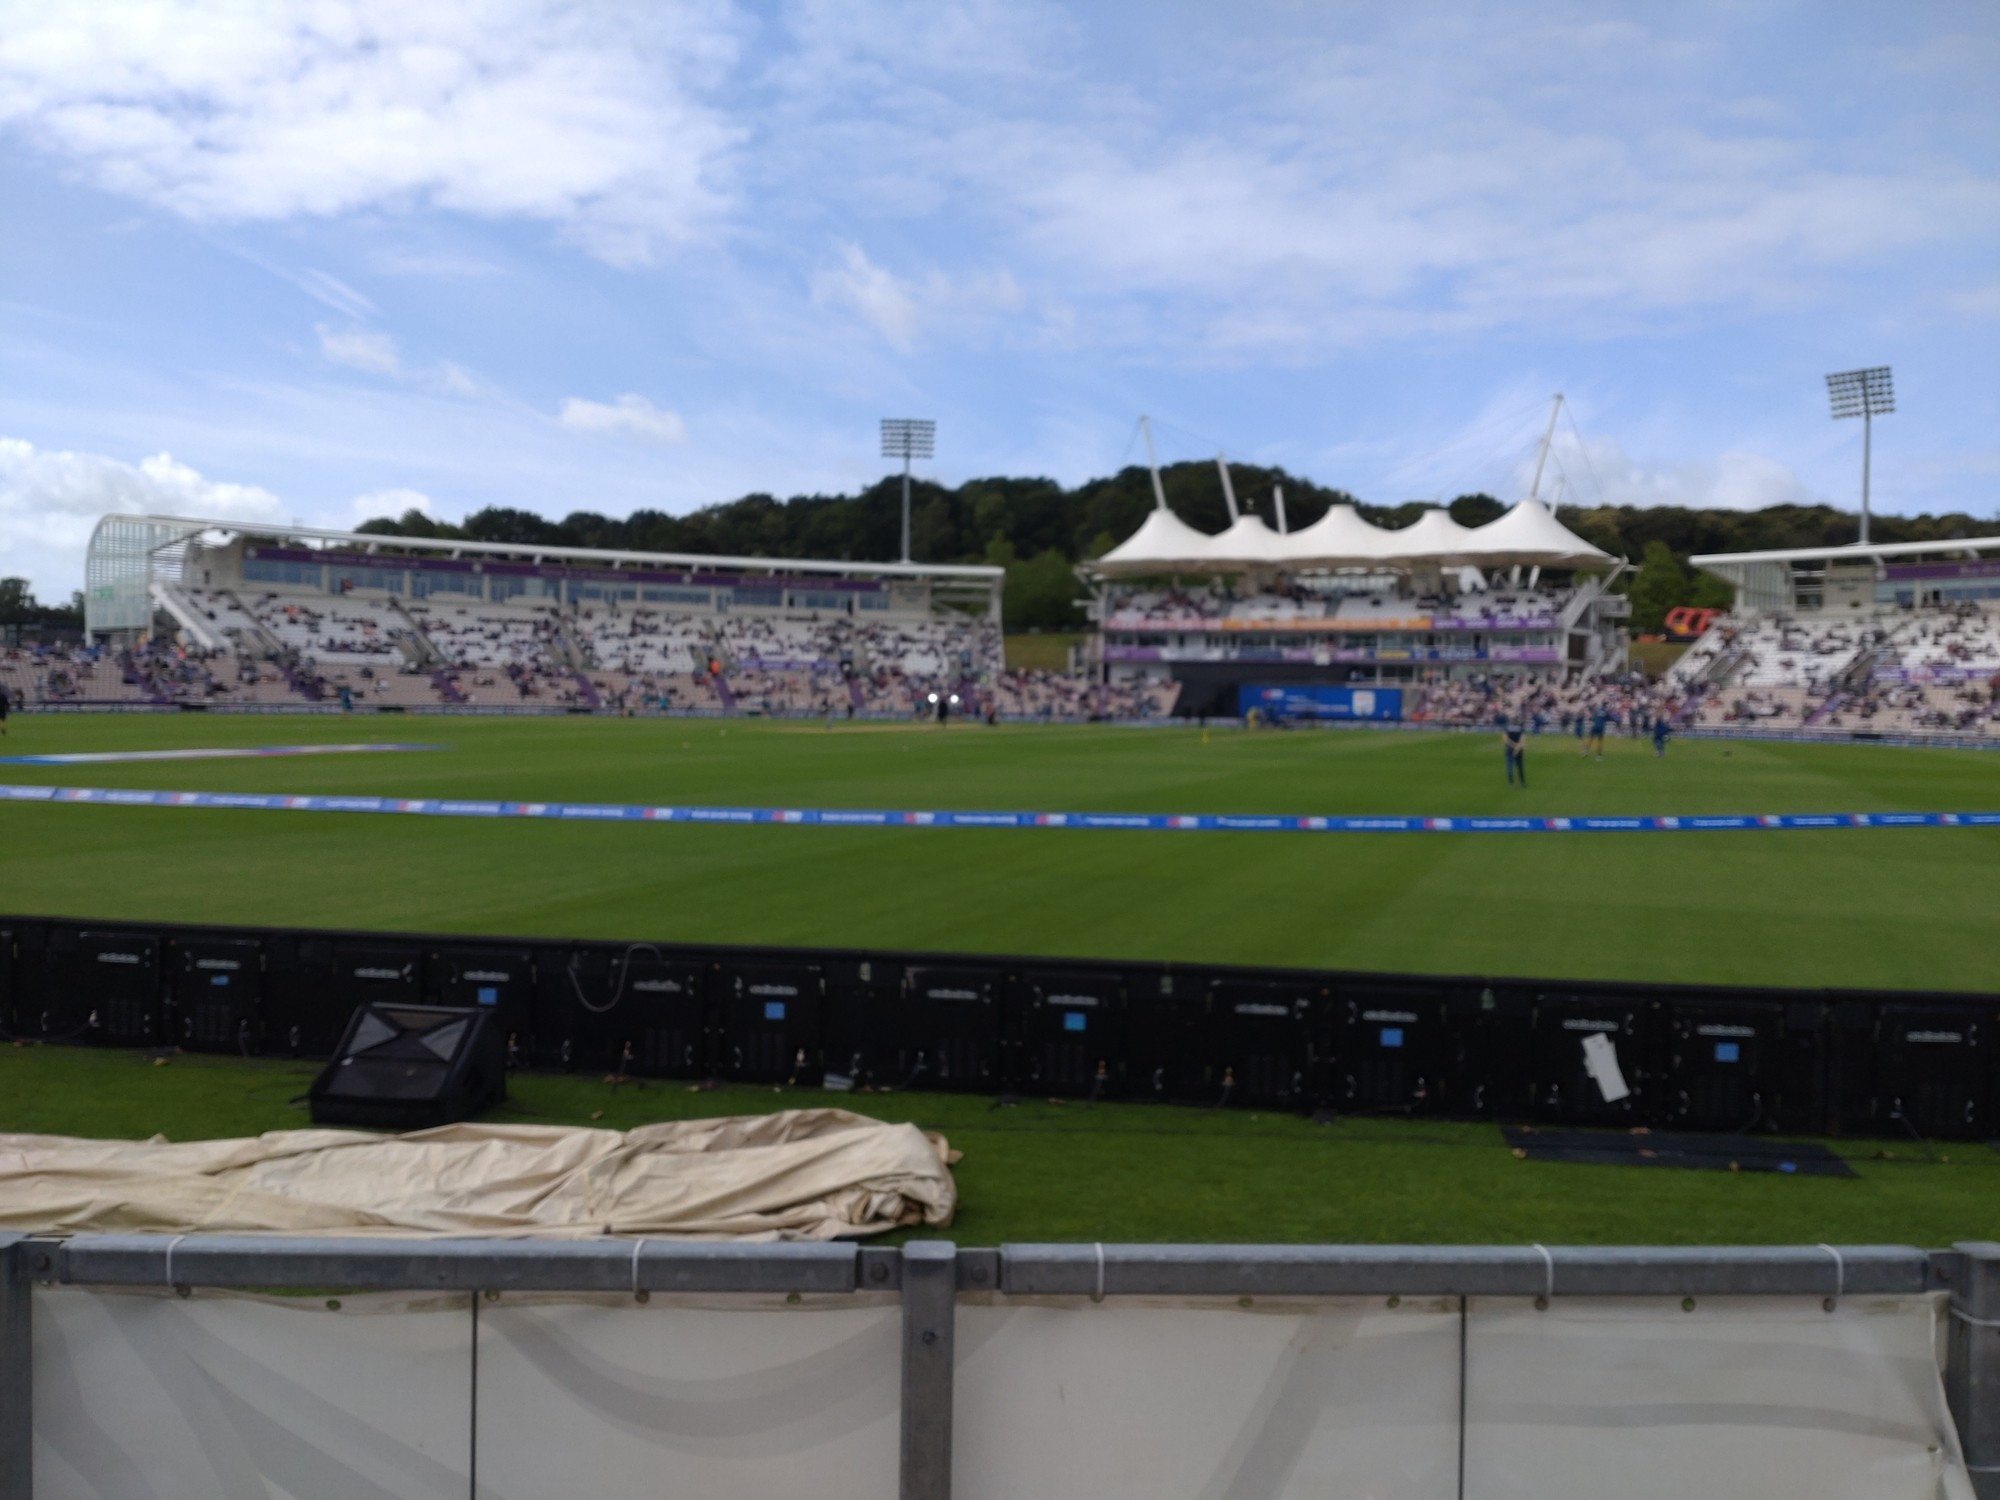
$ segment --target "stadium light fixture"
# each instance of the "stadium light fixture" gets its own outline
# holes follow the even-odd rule
[[[912,459],[930,459],[934,454],[936,421],[929,419],[881,419],[881,456],[903,459],[902,497],[901,562],[911,562],[911,504],[910,467]]]
[[[1864,438],[1859,541],[1864,545],[1869,541],[1870,501],[1870,475],[1873,416],[1893,413],[1894,401],[1891,368],[1884,366],[1830,374],[1826,378],[1833,419],[1837,420],[1858,417],[1864,421]]]

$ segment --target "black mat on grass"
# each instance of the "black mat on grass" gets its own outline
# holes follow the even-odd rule
[[[1529,1159],[1584,1164],[1766,1172],[1823,1177],[1855,1177],[1850,1165],[1823,1143],[1773,1140],[1746,1136],[1649,1133],[1504,1127],[1506,1144]]]

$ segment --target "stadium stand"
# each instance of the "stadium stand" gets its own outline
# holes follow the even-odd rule
[[[1006,672],[998,617],[999,569],[835,564],[568,551],[558,559],[523,549],[338,533],[276,533],[163,518],[105,517],[86,564],[112,602],[91,605],[92,634],[127,643],[12,657],[6,679],[23,706],[94,703],[253,705],[350,702],[359,707],[564,709],[814,716],[907,716],[931,712],[932,694],[955,701],[959,715],[1040,719],[1159,716],[1171,711],[1177,690],[1170,684],[1098,684],[1060,674]]]
[[[1938,734],[2000,736],[2000,622],[1977,602],[1958,601],[1921,608],[1910,605],[1823,623],[1789,615],[1729,615],[1717,620],[1669,672],[1668,684],[1684,692],[1704,689],[1694,723],[1709,728],[1745,727],[1906,735]]]
[[[961,716],[1030,721],[1139,720],[1235,710],[1234,689],[1188,696],[1190,672],[1244,681],[1328,681],[1399,687],[1405,722],[1485,728],[1504,716],[1545,732],[1604,714],[1619,728],[1641,730],[1660,717],[1683,730],[2000,737],[2000,562],[1895,565],[1848,585],[1832,563],[1781,597],[1743,573],[1748,607],[1718,616],[1658,684],[1631,676],[1624,657],[1625,603],[1585,568],[1378,563],[1297,574],[1262,567],[1191,579],[1106,573],[1093,578],[1094,621],[1075,672],[1005,670],[995,569],[567,552],[341,533],[304,533],[126,516],[104,518],[87,561],[92,645],[19,647],[0,656],[0,680],[20,707],[298,706],[900,717],[929,714],[935,693]]]

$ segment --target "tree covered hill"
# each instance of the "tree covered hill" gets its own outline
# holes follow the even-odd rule
[[[1072,564],[1104,553],[1138,527],[1154,503],[1147,471],[1134,465],[1071,489],[1045,478],[980,477],[951,489],[919,479],[912,486],[912,552],[921,562],[998,564],[1008,568],[1006,614],[1010,627],[1060,629],[1078,624]],[[620,518],[579,510],[554,520],[526,510],[493,507],[473,513],[460,525],[441,524],[415,511],[363,523],[366,532],[648,551],[862,561],[895,558],[900,543],[900,479],[892,475],[856,495],[776,497],[758,493],[677,516],[645,509]],[[1693,553],[1836,544],[1854,539],[1856,517],[1828,506],[1780,506],[1758,511],[1562,506],[1557,513],[1576,533],[1637,566],[1656,542],[1680,569]],[[1409,525],[1430,501],[1380,507],[1277,469],[1238,464],[1230,469],[1239,505],[1275,522],[1274,489],[1281,485],[1290,528],[1311,524],[1334,503],[1354,503],[1365,518],[1385,526]],[[1228,517],[1217,469],[1211,463],[1178,463],[1161,470],[1168,503],[1182,518],[1205,532],[1223,530]],[[2000,532],[2000,524],[1955,514],[1874,518],[1874,534],[1880,541],[1939,540]],[[1470,493],[1448,502],[1453,517],[1466,525],[1482,524],[1505,511],[1501,500]],[[1682,573],[1686,586],[1660,591],[1670,603],[1696,602],[1696,581]]]

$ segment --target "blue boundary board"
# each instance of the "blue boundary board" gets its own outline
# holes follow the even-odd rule
[[[259,747],[203,748],[160,750],[84,752],[0,756],[0,764],[55,765],[255,758],[270,758],[359,753],[413,752],[444,749],[441,745],[413,743],[333,743]]]
[[[2000,812],[1916,812],[1560,817],[1492,816],[1266,815],[892,810],[640,805],[280,794],[0,785],[0,801],[77,805],[407,815],[497,819],[532,818],[574,821],[807,825],[849,827],[1117,830],[1124,831],[1321,833],[1618,833],[1895,828],[2000,827]]]

